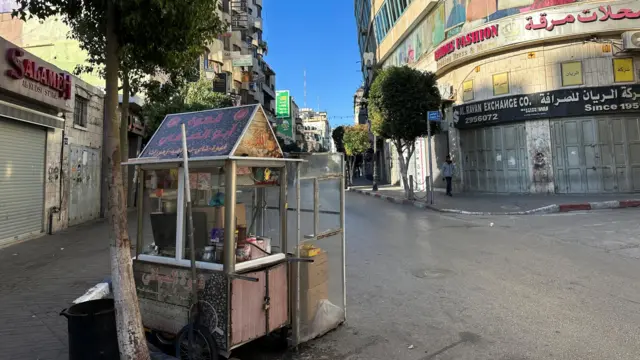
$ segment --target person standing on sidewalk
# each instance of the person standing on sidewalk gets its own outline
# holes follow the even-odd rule
[[[446,181],[446,195],[451,196],[452,196],[452,179],[455,169],[455,165],[452,161],[450,155],[447,155],[446,160],[442,167],[442,171],[443,181]]]

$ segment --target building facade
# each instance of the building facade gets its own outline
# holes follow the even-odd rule
[[[436,73],[441,94],[445,133],[434,140],[434,169],[449,152],[459,166],[454,182],[458,190],[503,193],[607,193],[640,191],[640,107],[638,100],[640,69],[640,32],[640,2],[627,0],[602,2],[563,0],[481,1],[372,0],[371,4],[370,23],[361,28],[368,39],[375,39],[375,62],[381,67],[406,65]]]
[[[308,151],[312,152],[325,151],[331,151],[333,141],[331,135],[332,130],[328,120],[327,112],[316,111],[310,108],[300,108],[300,118],[302,119]]]
[[[0,246],[45,233],[50,233],[100,217],[101,168],[103,138],[103,92],[61,69],[40,59],[7,40],[0,38],[0,51],[3,55],[0,68]]]
[[[208,49],[202,57],[201,68],[207,78],[214,81],[214,89],[220,92],[230,94],[237,98],[237,104],[250,104],[261,103],[271,121],[275,121],[275,73],[265,59],[268,52],[268,44],[263,38],[263,31],[262,0],[220,0],[218,4],[218,13],[221,19],[229,24],[228,31],[220,35],[218,39],[212,39]]]

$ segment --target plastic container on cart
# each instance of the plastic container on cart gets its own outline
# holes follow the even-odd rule
[[[59,314],[68,318],[69,360],[103,359],[106,360],[119,359],[119,352],[117,336],[114,303],[113,299],[100,299],[74,304],[69,308],[64,310]]]

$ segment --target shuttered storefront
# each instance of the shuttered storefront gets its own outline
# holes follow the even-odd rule
[[[640,114],[614,114],[610,115],[566,118],[551,120],[551,128],[554,164],[554,174],[557,193],[595,193],[640,192]]]
[[[460,135],[462,158],[462,169],[464,173],[463,183],[466,191],[498,193],[523,193],[528,192],[528,179],[526,141],[526,132],[524,123],[461,130]]]
[[[43,228],[44,200],[44,183],[45,161],[46,131],[44,128],[16,121],[0,118],[0,245],[12,241],[22,236],[42,232]]]

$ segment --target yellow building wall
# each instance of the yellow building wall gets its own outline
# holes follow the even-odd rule
[[[21,45],[24,49],[66,71],[74,73],[75,69],[78,64],[85,64],[87,57],[86,52],[80,48],[78,41],[68,38],[70,31],[69,27],[56,17],[52,17],[42,21],[34,20],[27,21],[23,25],[21,40]],[[105,82],[97,73],[89,74],[84,73],[78,76],[84,81],[92,85],[99,87],[105,87]]]

